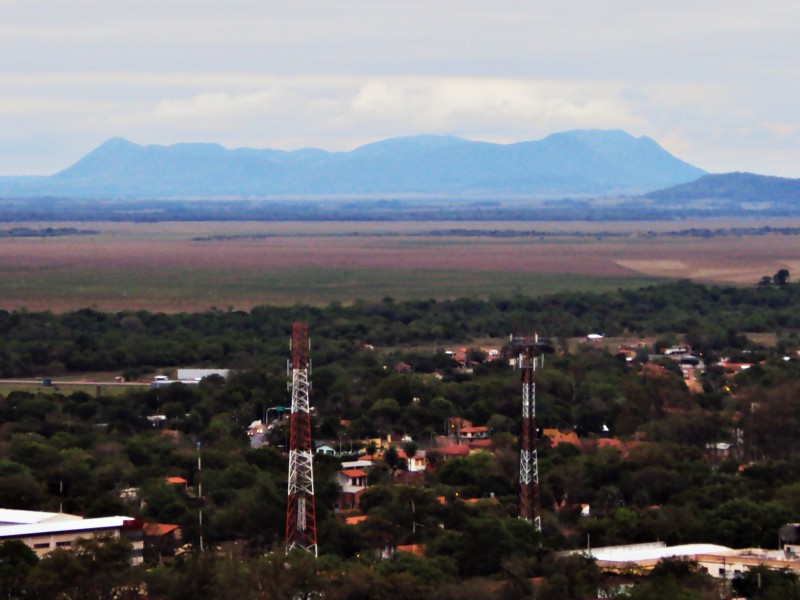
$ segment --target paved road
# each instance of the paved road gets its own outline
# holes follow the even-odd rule
[[[82,380],[50,380],[50,386],[44,387],[65,386],[89,386],[93,385],[98,386],[140,387],[145,387],[150,386],[150,382],[124,382],[104,381]],[[17,379],[0,379],[0,385],[15,385],[44,386],[43,381],[39,380]]]

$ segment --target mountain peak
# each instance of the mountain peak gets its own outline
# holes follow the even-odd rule
[[[382,151],[402,151],[419,150],[428,151],[441,149],[470,142],[457,136],[447,135],[419,134],[421,135],[405,136],[390,138],[363,145],[356,148],[352,152],[356,153]]]
[[[122,137],[114,137],[109,139],[102,144],[94,150],[114,150],[123,149],[140,148],[142,147]]]

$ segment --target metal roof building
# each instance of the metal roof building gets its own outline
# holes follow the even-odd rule
[[[120,516],[86,519],[78,516],[59,513],[54,513],[0,509],[0,528],[0,543],[11,540],[22,541],[41,557],[58,548],[71,549],[76,541],[96,537],[126,538],[134,545],[131,560],[132,564],[142,563],[143,541],[143,521],[129,517]]]

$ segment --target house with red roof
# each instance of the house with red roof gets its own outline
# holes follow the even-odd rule
[[[463,427],[456,433],[459,437],[468,442],[472,440],[484,439],[488,439],[490,435],[489,427],[483,426],[470,426],[468,427]]]
[[[144,553],[147,560],[152,560],[160,562],[168,562],[174,558],[177,550],[181,545],[182,539],[181,528],[177,525],[173,524],[151,523],[146,523],[143,527]]]
[[[367,488],[367,473],[362,469],[345,469],[338,472],[336,477],[341,491],[336,501],[336,505],[339,510],[357,510],[359,506],[360,497]]]
[[[188,489],[188,481],[184,478],[176,476],[165,477],[165,483],[169,485],[180,487],[184,489]]]

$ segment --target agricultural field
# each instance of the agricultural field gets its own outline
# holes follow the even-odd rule
[[[798,226],[785,220],[730,221],[546,223],[528,222],[290,223],[248,222],[226,223],[92,223],[99,234],[62,237],[0,238],[0,308],[63,311],[91,305],[104,310],[145,309],[173,312],[220,308],[248,309],[259,304],[351,302],[356,299],[411,298],[506,295],[516,292],[535,295],[567,290],[601,290],[640,286],[668,279],[685,278],[708,282],[750,285],[780,269],[800,270],[800,235],[726,235],[707,237],[666,234],[696,227],[713,229],[771,225],[775,227]],[[33,227],[81,227],[76,223],[21,224]],[[530,235],[495,235],[491,232],[526,232]],[[477,235],[456,235],[452,231],[481,232]]]

